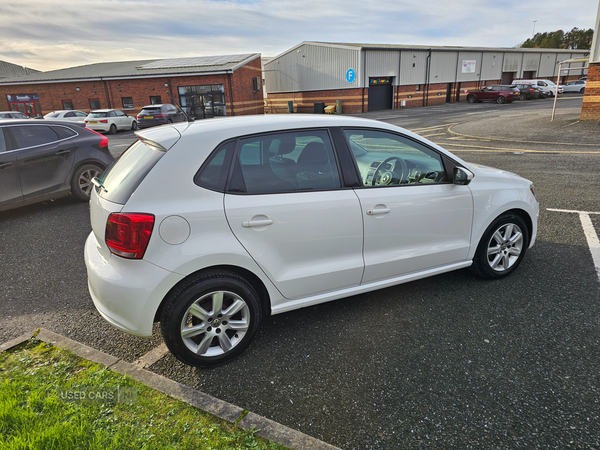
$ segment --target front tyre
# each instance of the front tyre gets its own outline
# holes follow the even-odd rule
[[[137,121],[133,120],[135,121],[132,121],[131,129],[132,131],[136,131],[138,127]]]
[[[529,244],[529,238],[527,226],[521,217],[513,213],[505,213],[494,220],[486,230],[480,241],[471,267],[472,271],[483,278],[494,279],[505,277],[514,271],[522,261]]]
[[[506,103],[506,98],[503,96],[498,96],[496,99],[496,103],[501,104],[502,104]]]
[[[73,196],[82,201],[89,201],[93,185],[91,181],[94,177],[100,177],[103,171],[99,166],[92,164],[85,164],[76,169],[71,180],[71,192]]]
[[[227,363],[245,350],[254,337],[262,318],[262,313],[256,291],[248,282],[234,273],[219,271],[213,271],[191,279],[167,296],[161,316],[161,329],[164,340],[171,353],[177,358],[188,365],[199,367],[211,367]]]
[[[476,97],[473,95],[469,95],[467,98],[468,103],[471,103],[472,104],[476,102]]]

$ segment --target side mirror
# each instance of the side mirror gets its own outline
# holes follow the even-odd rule
[[[457,185],[468,185],[474,177],[474,174],[468,170],[462,167],[455,167],[454,172],[453,183]]]

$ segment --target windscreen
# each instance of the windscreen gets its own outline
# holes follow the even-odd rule
[[[147,175],[165,153],[165,151],[146,145],[141,141],[137,141],[115,160],[112,165],[107,168],[100,179],[100,181],[104,189],[97,189],[99,196],[109,201],[120,204],[125,204]]]

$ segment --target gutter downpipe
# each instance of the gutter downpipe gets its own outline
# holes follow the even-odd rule
[[[109,94],[107,84],[105,79],[100,78],[104,84],[105,92],[106,97],[108,106],[107,106],[109,109],[112,108]]]
[[[431,54],[432,50],[431,47],[428,51],[428,53],[426,65],[425,84],[423,92],[424,93],[423,102],[423,107],[427,106],[428,101],[429,83],[429,74],[430,70]]]
[[[231,116],[234,116],[233,99],[232,86],[232,82],[231,77],[232,73],[230,72],[229,71],[228,76],[229,92],[230,100]]]

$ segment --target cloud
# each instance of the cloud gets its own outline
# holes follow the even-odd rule
[[[49,70],[96,62],[259,52],[266,56],[276,55],[303,41],[312,41],[423,45],[438,45],[512,47],[531,37],[534,19],[537,31],[569,30],[574,27],[593,28],[598,7],[588,0],[571,0],[568,6],[557,0],[547,0],[542,9],[532,2],[485,0],[431,0],[426,2],[383,0],[375,2],[331,0],[174,0],[170,2],[147,0],[87,0],[83,8],[79,2],[60,0],[32,1],[0,5],[0,59],[41,70]]]

